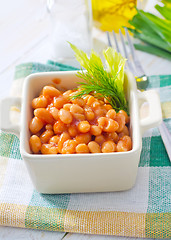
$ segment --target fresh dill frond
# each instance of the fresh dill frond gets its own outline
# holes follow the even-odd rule
[[[91,93],[93,95],[98,98],[100,96],[108,100],[111,105],[116,111],[123,110],[128,113],[128,104],[126,100],[123,87],[124,77],[124,66],[126,59],[116,52],[113,48],[109,48],[103,52],[105,58],[107,62],[107,68],[106,70],[98,54],[93,51],[91,53],[90,58],[88,58],[87,54],[80,50],[70,43],[71,47],[75,52],[76,58],[80,62],[81,66],[85,68],[86,70],[81,69],[81,71],[77,72],[77,76],[85,81],[79,83],[79,92],[72,96],[73,99],[80,98],[83,96]]]

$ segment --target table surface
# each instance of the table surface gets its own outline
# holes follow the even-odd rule
[[[52,59],[51,52],[51,47],[49,37],[50,22],[46,7],[46,0],[17,0],[13,1],[7,0],[1,4],[0,13],[0,32],[1,40],[0,51],[1,55],[0,62],[0,100],[10,94],[10,88],[13,78],[16,65],[26,62],[37,62],[46,63],[47,59]],[[0,226],[0,239],[6,240],[11,239],[29,239],[27,240],[36,239],[49,239],[54,240],[63,239],[71,239],[69,240],[78,239],[120,239],[133,240],[133,238],[115,237],[80,234],[70,234],[55,232],[40,231],[36,230],[7,227]],[[138,57],[147,75],[171,74],[171,65],[169,61],[143,52],[137,51]],[[107,44],[106,35],[103,33],[94,29],[93,32],[93,36],[95,40],[96,47],[102,47]],[[153,8],[156,0],[149,0],[146,6],[146,10],[155,11]]]

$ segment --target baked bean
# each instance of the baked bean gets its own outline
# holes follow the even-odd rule
[[[74,140],[69,140],[71,139],[67,140],[63,143],[63,147],[61,151],[62,154],[72,154],[76,152],[76,148],[77,142]]]
[[[48,123],[53,123],[54,119],[51,114],[47,109],[43,108],[38,108],[34,110],[34,115],[44,121]]]
[[[68,132],[71,137],[76,137],[74,136],[78,135],[78,131],[77,126],[73,125],[70,125],[68,128]]]
[[[45,86],[43,89],[43,94],[46,98],[47,96],[50,97],[58,97],[61,93],[59,90],[54,87],[50,86]]]
[[[107,124],[103,127],[103,131],[108,132],[114,132],[118,129],[119,125],[118,124],[115,120],[111,119],[107,119]]]
[[[106,141],[102,144],[102,148],[101,149],[103,153],[115,152],[116,148],[116,145],[113,141],[109,140],[107,141]]]
[[[85,117],[83,113],[84,111],[82,107],[81,107],[77,104],[72,104],[71,108],[70,106],[70,111],[72,115],[73,115],[76,120],[80,120],[81,121],[85,120]]]
[[[59,110],[55,107],[51,107],[49,110],[51,114],[55,120],[58,120],[59,116],[58,115]]]
[[[64,109],[60,109],[58,114],[61,121],[66,124],[70,124],[72,122],[73,118],[70,112]]]
[[[78,114],[80,113],[76,114],[75,112],[74,117],[75,119],[80,121],[84,121],[85,119],[85,115],[83,114]]]
[[[66,111],[70,111],[70,107],[73,105],[71,103],[67,103],[63,105],[63,109],[68,110]]]
[[[76,114],[83,114],[84,111],[82,107],[81,107],[77,104],[72,104],[71,108],[70,106],[70,111],[73,115]]]
[[[46,124],[45,129],[48,130],[52,130],[53,128],[54,127],[50,124]]]
[[[103,106],[100,107],[103,109],[104,115],[106,115],[107,111],[105,107]]]
[[[99,101],[94,101],[91,105],[92,108],[95,109],[99,107],[100,105]]]
[[[76,148],[76,153],[89,153],[89,149],[87,145],[85,143],[81,143],[77,145]]]
[[[46,108],[48,104],[48,102],[46,98],[42,95],[37,98],[34,98],[32,101],[32,108],[36,109],[37,108]]]
[[[59,109],[63,107],[63,105],[67,103],[67,98],[62,95],[58,96],[60,97],[55,97],[54,100],[54,106]]]
[[[101,117],[97,119],[98,124],[101,129],[103,129],[104,125],[105,127],[106,121],[106,117]]]
[[[116,122],[118,122],[119,126],[117,130],[115,131],[118,133],[122,132],[125,125],[125,116],[123,114],[119,113],[117,113],[115,119]]]
[[[78,130],[82,133],[87,133],[90,129],[90,125],[88,121],[82,121],[80,122],[79,122],[78,126]]]
[[[112,119],[104,117],[100,117],[98,120],[99,127],[105,132],[115,132],[118,128],[119,126],[117,122]]]
[[[117,130],[118,128],[119,127],[117,122],[112,119],[108,119],[106,125],[104,126],[103,131],[108,132],[113,132]]]
[[[89,121],[92,121],[95,117],[95,115],[93,111],[87,111],[89,112],[85,112],[86,119]]]
[[[88,144],[89,141],[90,143],[91,139],[91,134],[89,133],[84,133],[77,135],[75,138],[75,140],[79,143],[83,143]]]
[[[63,132],[60,136],[58,143],[58,149],[59,153],[62,153],[62,150],[64,142],[70,139],[70,135],[66,132]]]
[[[118,112],[125,116],[125,120],[126,124],[128,124],[130,120],[129,116],[127,114],[124,110],[121,110]]]
[[[51,137],[49,141],[50,144],[55,145],[53,144],[57,145],[59,141],[60,136],[56,135],[52,137]]]
[[[116,151],[119,152],[123,152],[128,151],[132,149],[132,142],[130,137],[128,136],[123,136],[118,142],[116,147]]]
[[[106,117],[113,119],[115,119],[116,115],[116,111],[113,109],[112,109],[108,110],[108,112],[106,113]]]
[[[73,90],[72,94],[71,92],[70,95],[70,96],[71,101],[73,97],[77,94],[79,94],[80,90],[79,89],[77,90]]]
[[[103,100],[99,100],[99,103],[102,105],[104,105],[104,101]]]
[[[59,134],[62,133],[67,130],[67,125],[65,124],[60,120],[58,120],[58,122],[57,120],[53,126],[53,129],[55,133],[55,134]]]
[[[105,140],[105,139],[104,135],[100,135],[95,137],[95,142],[97,142],[100,146]]]
[[[44,125],[43,121],[39,118],[37,117],[36,117],[32,118],[32,119],[29,126],[30,131],[34,134],[39,132],[43,127]]]
[[[94,111],[95,115],[98,117],[104,116],[106,114],[107,110],[106,109],[101,107],[97,107]]]
[[[73,92],[73,90],[68,90],[64,92],[63,95],[65,98],[69,99],[70,98],[70,94],[74,93]]]
[[[93,125],[91,125],[90,129],[90,133],[95,136],[101,135],[102,131],[102,130],[99,126]]]
[[[93,153],[100,153],[101,152],[100,147],[101,146],[97,143],[98,142],[92,141],[88,143],[88,147],[90,152]]]
[[[106,136],[106,138],[115,142],[116,144],[118,142],[119,138],[118,134],[115,132],[110,132],[112,133],[107,133]]]
[[[33,153],[39,153],[39,152],[41,149],[41,141],[39,137],[35,135],[32,135],[30,138],[29,142],[30,146],[31,149]]]
[[[96,100],[93,96],[89,95],[88,94],[88,98],[86,100],[86,104],[89,106],[91,106]]]
[[[84,106],[84,110],[85,112],[92,111],[93,111],[91,107],[87,105]]]
[[[107,111],[111,109],[113,109],[111,105],[109,104],[104,104],[104,106]]]
[[[86,104],[84,108],[85,114],[85,116],[88,121],[92,121],[95,117],[95,115],[91,108],[92,107],[90,107],[87,105]]]
[[[104,103],[108,103],[107,104],[109,103],[108,99],[104,98]]]
[[[129,136],[129,131],[126,125],[125,125],[123,129],[123,131],[118,134],[119,138],[120,138],[126,135]]]
[[[92,95],[84,95],[83,98],[84,102],[87,103],[88,98]]]
[[[76,104],[82,107],[86,104],[85,103],[83,99],[81,98],[77,98],[79,99],[71,99],[71,102],[74,104]]]
[[[40,139],[42,143],[47,143],[52,136],[54,135],[54,132],[51,130],[47,130],[45,131],[40,135]]]
[[[50,144],[42,144],[41,151],[42,154],[57,154],[58,152],[58,148],[57,147]]]

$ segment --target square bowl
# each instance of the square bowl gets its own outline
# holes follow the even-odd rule
[[[58,81],[57,87],[61,90],[66,90],[75,88],[80,80],[76,75],[77,71],[69,71],[65,72],[51,72],[31,74],[25,80],[23,88],[21,115],[20,138],[20,147],[21,155],[25,163],[34,186],[39,192],[47,194],[66,193],[93,192],[124,191],[132,188],[135,183],[142,145],[142,133],[147,129],[155,126],[159,124],[161,120],[161,111],[159,98],[156,92],[152,90],[141,93],[137,92],[135,80],[130,72],[125,72],[125,82],[124,87],[127,100],[128,100],[130,113],[130,130],[133,146],[131,151],[124,152],[85,154],[62,154],[52,155],[32,154],[29,145],[29,139],[31,135],[29,129],[29,123],[33,116],[33,110],[31,106],[32,99],[38,96],[42,88],[46,85],[54,83],[54,81]],[[149,113],[147,117],[140,120],[139,113],[140,104],[145,101],[147,101],[149,105]],[[11,126],[9,122],[7,127],[3,129],[7,131],[12,128],[17,130],[16,126]],[[7,121],[8,116],[4,113],[4,120],[1,122]],[[5,101],[10,105],[11,98]],[[1,109],[6,113],[8,109]],[[14,97],[12,102],[15,102]]]

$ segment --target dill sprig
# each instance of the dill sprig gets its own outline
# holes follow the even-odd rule
[[[112,107],[117,111],[124,110],[128,113],[128,104],[126,100],[123,88],[124,74],[124,68],[125,60],[120,54],[116,53],[114,49],[109,48],[104,52],[104,56],[106,60],[108,65],[107,64],[108,69],[105,68],[99,56],[93,51],[91,53],[90,58],[88,58],[87,54],[80,50],[70,43],[71,47],[75,51],[77,60],[80,62],[81,66],[87,70],[85,72],[82,68],[81,71],[77,72],[77,76],[85,81],[77,83],[80,85],[78,93],[72,96],[72,99],[80,98],[83,96],[91,93],[93,95],[98,98],[102,97],[108,100]]]

